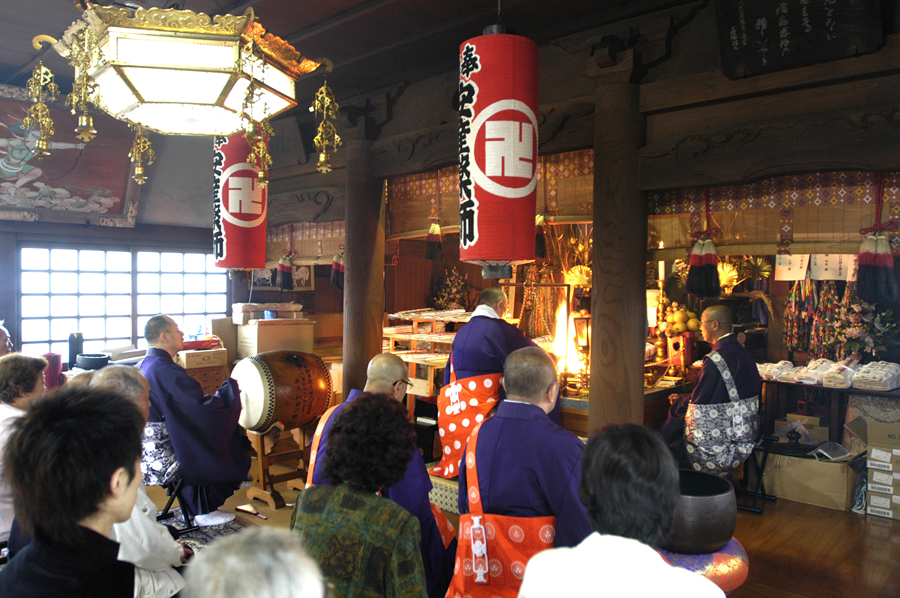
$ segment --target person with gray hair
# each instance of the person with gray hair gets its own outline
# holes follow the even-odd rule
[[[198,554],[186,575],[187,585],[181,595],[185,598],[231,598],[239,596],[263,596],[267,598],[322,598],[325,594],[325,583],[317,565],[304,551],[301,535],[274,528],[258,528],[240,532],[217,541]]]
[[[180,573],[174,569],[183,565],[193,553],[189,547],[174,539],[170,529],[156,522],[157,508],[147,494],[143,483],[138,486],[136,502],[128,519],[113,525],[112,539],[119,542],[118,560],[135,564],[135,598],[168,598],[181,590],[185,584]],[[109,365],[97,371],[90,381],[90,387],[116,392],[135,403],[139,409],[145,426],[150,411],[149,384],[137,367],[122,365]]]
[[[458,543],[456,564],[448,595],[475,594],[476,588],[489,588],[490,593],[506,598],[516,596],[528,558],[545,548],[576,546],[593,531],[587,511],[579,498],[583,444],[576,436],[554,424],[548,416],[558,401],[558,384],[555,363],[545,351],[535,346],[511,352],[505,363],[502,382],[507,398],[499,404],[495,415],[476,426],[468,440],[459,483],[458,503],[461,529],[471,529],[470,540],[462,540]],[[479,535],[489,560],[484,562],[484,581],[477,581],[480,556],[474,546]],[[507,532],[501,531],[502,526],[508,526]]]

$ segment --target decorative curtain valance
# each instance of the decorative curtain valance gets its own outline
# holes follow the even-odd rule
[[[318,223],[302,222],[267,229],[267,268],[275,267],[283,252],[290,247],[294,255],[292,261],[293,265],[308,265],[313,264],[330,265],[334,255],[340,251],[345,239],[345,223],[340,221]],[[293,230],[292,244],[290,239]]]
[[[723,233],[715,241],[720,254],[726,254],[730,246],[735,253],[857,253],[860,241],[860,229],[871,226],[875,217],[875,210],[878,174],[870,172],[830,172],[775,177],[748,184],[714,187],[709,188],[712,221]],[[691,233],[705,227],[704,187],[648,192],[649,234],[651,249],[663,241],[665,250],[653,252],[653,259],[668,259],[684,257],[684,251],[691,246]],[[885,173],[882,220],[900,220],[900,173]],[[900,234],[892,231],[890,238],[893,253],[900,256]]]
[[[459,205],[458,166],[453,166],[436,171],[393,178],[388,180],[389,235],[425,236],[429,228],[432,203],[439,206],[440,225],[446,231],[448,227],[456,227],[459,223]],[[548,221],[572,222],[577,221],[590,222],[592,217],[593,172],[594,164],[593,149],[540,156],[537,187],[537,213],[546,212],[552,216]]]

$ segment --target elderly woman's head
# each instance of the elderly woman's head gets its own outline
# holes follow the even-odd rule
[[[415,436],[413,428],[407,418],[406,408],[386,394],[363,393],[354,400],[336,419],[329,432],[328,449],[324,463],[324,475],[336,483],[347,482],[373,492],[392,485],[402,479],[414,449]]]
[[[49,363],[43,358],[27,356],[19,353],[10,353],[0,357],[0,401],[23,410],[35,399],[44,394],[43,372]]]

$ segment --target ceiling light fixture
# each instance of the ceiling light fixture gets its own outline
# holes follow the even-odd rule
[[[58,53],[67,58],[75,70],[75,81],[68,102],[74,112],[81,110],[76,131],[85,143],[96,134],[88,108],[89,103],[116,118],[140,126],[141,130],[167,134],[204,135],[230,135],[246,128],[261,128],[261,123],[296,106],[295,82],[297,78],[317,71],[324,62],[304,58],[287,42],[267,32],[256,21],[251,7],[241,16],[227,15],[211,16],[186,10],[152,8],[148,10],[95,5],[88,0],[75,0],[83,12],[58,41],[48,36],[37,36],[33,43],[37,49],[44,42],[50,42]]]

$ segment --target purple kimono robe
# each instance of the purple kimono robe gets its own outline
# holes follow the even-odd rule
[[[421,532],[420,548],[425,572],[427,592],[430,598],[443,598],[450,581],[456,549],[455,539],[446,550],[435,518],[431,510],[429,494],[433,487],[422,456],[417,449],[413,449],[413,456],[402,479],[394,485],[382,490],[382,495],[401,506],[418,519]],[[325,457],[327,453],[327,441],[331,426],[346,406],[362,393],[354,389],[349,394],[346,401],[337,407],[325,425],[320,438],[316,461],[313,472],[313,485],[334,484],[323,475]]]
[[[496,415],[482,423],[475,455],[484,512],[504,516],[527,517],[557,516],[555,547],[571,547],[578,544],[593,531],[587,512],[579,497],[579,488],[581,480],[581,458],[584,445],[576,436],[554,424],[543,410],[532,404],[504,401],[499,404]],[[458,503],[461,514],[468,513],[467,468],[460,468]]]
[[[165,422],[170,437],[185,480],[182,494],[195,515],[213,512],[226,501],[248,476],[250,458],[245,451],[244,433],[238,422],[242,409],[237,382],[231,379],[226,380],[214,395],[204,395],[201,385],[190,377],[183,368],[174,362],[169,353],[161,349],[151,347],[139,367],[150,384],[150,409],[149,422]]]
[[[504,364],[509,354],[518,349],[537,346],[534,342],[526,337],[522,331],[504,320],[481,316],[474,316],[455,335],[452,346],[452,364],[458,379],[490,374],[502,373]],[[450,383],[450,362],[449,359],[444,374],[444,386]],[[500,400],[506,395],[500,388]]]

